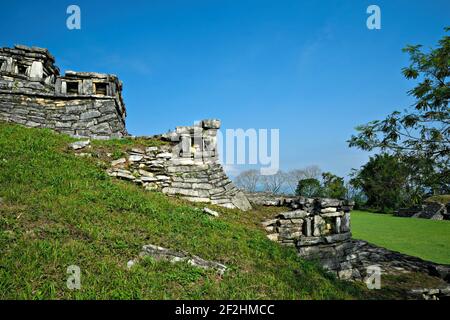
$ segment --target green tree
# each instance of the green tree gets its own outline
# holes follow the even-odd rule
[[[319,180],[314,178],[308,178],[306,179],[302,179],[298,181],[298,184],[296,190],[296,195],[310,198],[319,197],[321,196],[322,188],[321,184]]]
[[[350,147],[355,147],[365,150],[379,150],[403,157],[404,163],[410,165],[410,172],[416,175],[412,179],[423,188],[428,188],[431,193],[439,193],[449,188],[449,177],[448,173],[450,148],[450,110],[448,106],[450,95],[450,87],[448,79],[450,72],[450,37],[446,35],[439,42],[438,46],[428,52],[423,52],[420,45],[408,46],[402,50],[409,54],[411,63],[408,67],[402,69],[403,75],[408,79],[418,80],[418,84],[407,94],[415,98],[413,105],[401,112],[395,111],[383,120],[377,120],[357,127],[358,134],[352,136],[348,142]],[[444,28],[447,33],[450,28]]]
[[[324,197],[340,199],[346,198],[347,190],[344,183],[344,178],[340,177],[337,176],[329,172],[326,172],[322,174],[323,185],[322,194]]]
[[[345,187],[347,192],[345,198],[347,200],[349,200],[354,201],[355,205],[354,206],[355,209],[363,209],[366,205],[367,201],[367,197],[361,187],[355,185],[350,182],[352,181],[348,181],[347,183],[346,181]]]
[[[409,167],[401,161],[398,157],[387,154],[381,154],[370,158],[369,162],[363,166],[360,170],[353,173],[353,177],[350,182],[354,187],[359,188],[363,191],[367,198],[366,205],[374,209],[384,212],[390,212],[402,206],[410,204],[411,194],[417,191],[410,185],[409,175]]]

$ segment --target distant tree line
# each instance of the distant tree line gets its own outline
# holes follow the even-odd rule
[[[321,169],[317,166],[310,166],[305,168],[292,170],[287,172],[279,170],[275,175],[261,175],[259,170],[249,170],[241,172],[236,178],[235,181],[236,185],[241,188],[250,192],[263,191],[273,193],[295,193],[297,186],[299,180],[310,178],[318,178],[321,174]]]
[[[287,193],[299,195],[307,197],[317,197],[346,198],[349,193],[342,177],[337,176],[329,172],[323,172],[318,166],[314,165],[301,169],[297,169],[286,172],[280,171],[273,175],[264,176],[260,174],[258,170],[251,170],[243,171],[235,180],[236,185],[241,188],[250,192],[262,191],[276,194],[279,193]]]

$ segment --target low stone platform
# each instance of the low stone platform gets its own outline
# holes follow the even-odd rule
[[[311,199],[300,197],[290,201],[291,211],[283,212],[273,219],[261,223],[268,233],[268,238],[283,245],[295,247],[300,257],[316,261],[326,269],[335,274],[341,279],[356,280],[364,280],[368,276],[367,272],[369,267],[379,267],[382,274],[397,274],[405,272],[419,272],[434,276],[450,282],[450,265],[440,265],[373,245],[363,241],[352,239],[350,220],[350,213],[354,203],[346,201],[333,199]]]
[[[425,204],[410,208],[403,208],[394,213],[395,216],[402,217],[407,217],[428,219],[435,220],[450,220],[450,203],[447,203],[446,205],[436,202],[425,203]]]

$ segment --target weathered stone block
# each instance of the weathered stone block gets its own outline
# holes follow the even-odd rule
[[[318,236],[320,236],[325,233],[326,229],[326,221],[321,217],[317,215],[314,217],[313,235],[317,237]]]
[[[297,243],[298,246],[308,246],[315,245],[319,244],[324,243],[324,239],[321,237],[301,237]]]
[[[350,213],[348,212],[347,211],[341,219],[341,231],[342,233],[349,232],[350,230]]]
[[[329,208],[324,208],[319,211],[322,213],[334,213],[338,210],[337,209],[336,207],[327,207]]]
[[[333,207],[337,207],[341,205],[342,205],[343,202],[341,200],[335,199],[321,198],[320,200],[319,198],[319,203],[322,208]]]
[[[333,227],[333,232],[337,234],[341,232],[341,219],[340,217],[336,217],[334,226]]]
[[[272,220],[268,220],[261,223],[261,225],[265,227],[267,226],[276,224],[278,220],[276,219],[270,219]]]
[[[208,119],[210,120],[203,120],[201,124],[204,129],[219,129],[221,125],[221,124],[220,120],[212,119]]]
[[[351,234],[350,232],[346,232],[346,233],[337,234],[329,235],[324,237],[325,241],[328,243],[342,242],[351,238]]]
[[[305,220],[304,218],[303,229],[303,234],[307,237],[311,237],[313,232],[312,229],[312,222],[310,218],[306,218]]]
[[[99,111],[95,110],[91,110],[81,113],[80,118],[80,120],[86,120],[98,117],[102,115]]]
[[[325,218],[326,216],[327,218],[334,217],[340,217],[344,215],[344,212],[342,211],[338,211],[336,212],[324,213],[320,214],[321,216]]]
[[[310,215],[310,213],[303,210],[296,210],[294,211],[286,212],[279,214],[279,217],[285,219],[293,219],[304,218]]]
[[[276,234],[271,234],[267,235],[267,238],[272,241],[278,241],[279,239],[279,234],[275,233]]]
[[[131,155],[128,157],[128,161],[133,162],[137,162],[141,161],[144,157],[139,155]]]

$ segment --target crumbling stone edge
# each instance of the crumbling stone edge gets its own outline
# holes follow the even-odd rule
[[[148,256],[153,258],[158,261],[163,260],[168,261],[173,263],[182,262],[186,262],[191,265],[204,269],[209,270],[211,269],[216,271],[218,275],[223,276],[227,270],[227,266],[217,262],[213,261],[206,260],[195,255],[190,254],[185,252],[177,251],[149,244],[142,247],[142,251],[139,256],[141,259]],[[137,263],[140,259],[135,259],[128,262],[127,266],[130,268]]]
[[[364,241],[352,239],[351,228],[351,213],[354,203],[350,201],[318,198],[312,199],[300,197],[283,200],[285,205],[289,207],[290,211],[280,213],[273,219],[263,221],[262,225],[268,234],[267,238],[284,246],[294,247],[300,257],[317,262],[328,271],[335,274],[339,279],[363,281],[367,280],[369,267],[379,267],[381,274],[400,274],[410,272],[419,272],[442,279],[450,284],[450,265],[444,265],[422,260],[422,259],[379,247]],[[420,289],[410,293],[415,297],[419,291],[428,299],[436,299],[450,296],[446,287],[436,289]]]

